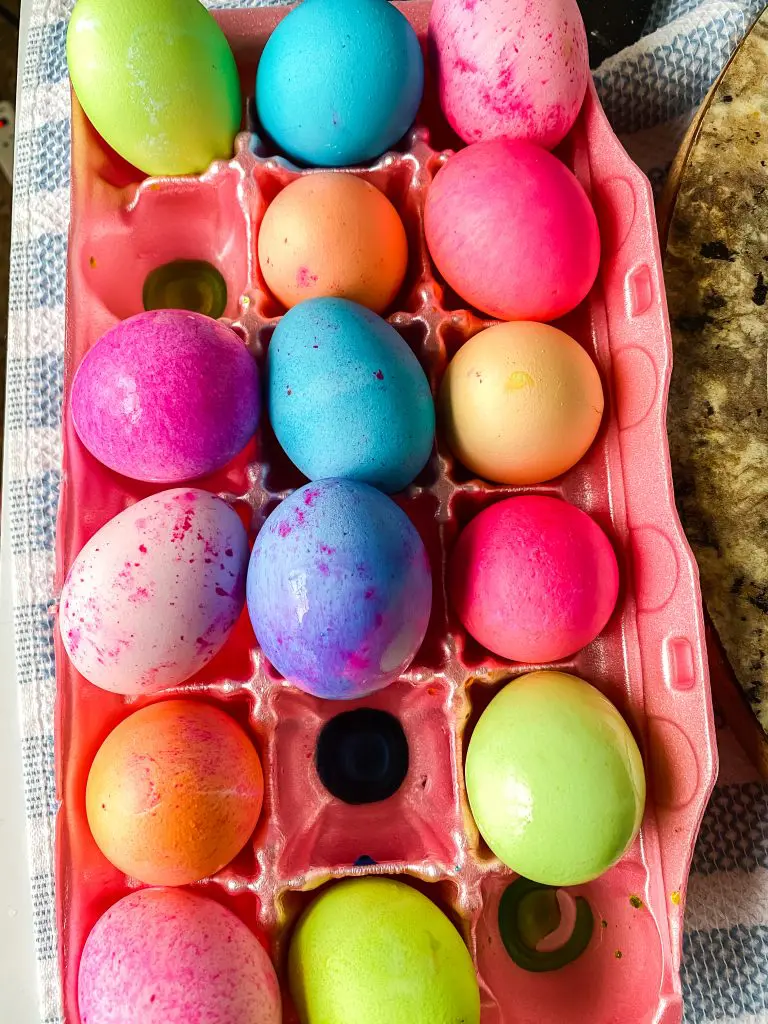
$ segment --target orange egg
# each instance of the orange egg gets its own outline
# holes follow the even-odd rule
[[[106,857],[124,873],[151,885],[185,885],[217,872],[245,846],[258,820],[263,800],[263,774],[258,754],[244,730],[228,715],[211,705],[187,700],[172,700],[147,706],[127,718],[110,733],[95,756],[87,782],[86,811],[93,838]]]
[[[602,418],[604,402],[600,377],[588,353],[570,336],[549,325],[530,322],[508,322],[481,331],[460,348],[445,373],[440,395],[441,418],[451,450],[465,466],[480,476],[501,483],[527,485],[550,480],[572,467],[589,450]]]
[[[392,203],[376,188],[361,178],[347,173],[323,172],[299,177],[281,191],[265,212],[258,239],[258,252],[261,269],[269,289],[288,308],[310,297],[339,297],[349,299],[380,313],[393,301],[403,281],[407,263],[407,240],[402,222]]]

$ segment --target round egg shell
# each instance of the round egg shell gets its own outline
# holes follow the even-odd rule
[[[588,450],[600,425],[604,402],[599,374],[587,352],[570,336],[549,325],[527,322],[499,324],[475,335],[458,350],[444,375],[440,399],[442,417],[451,451],[470,469],[489,480],[516,485],[534,484],[554,478],[572,467]]]
[[[585,191],[566,165],[545,150],[525,142],[500,139],[468,146],[451,157],[438,172],[428,192],[425,210],[425,231],[429,252],[440,273],[461,298],[485,313],[506,320],[554,320],[576,307],[588,294],[599,270],[600,242],[597,220]]]
[[[573,125],[580,110],[590,75],[586,32],[576,0],[437,0],[432,2],[429,27],[431,50],[435,57],[441,107],[453,128],[467,143],[499,137],[527,140],[549,149],[559,144]]]
[[[362,697],[389,684],[406,670],[424,639],[430,615],[432,592],[431,574],[425,548],[414,526],[400,508],[374,488],[355,481],[335,479],[305,485],[280,504],[268,518],[258,536],[252,553],[247,586],[249,611],[257,639],[267,657],[283,676],[305,691],[321,697],[343,699]]]
[[[465,628],[477,641],[507,660],[537,664],[555,661],[575,653],[596,638],[607,623],[617,600],[619,577],[616,557],[606,534],[586,513],[565,501],[545,496],[529,495],[503,500],[486,508],[463,529],[452,555],[449,568],[449,589],[452,602]]]
[[[204,171],[214,159],[230,158],[242,111],[239,79],[234,57],[225,36],[210,13],[195,0],[78,0],[70,19],[67,35],[67,60],[72,83],[80,103],[97,131],[121,156],[149,175],[191,174]]]
[[[78,368],[72,385],[71,404],[73,420],[78,436],[93,455],[110,468],[134,479],[157,482],[179,482],[208,474],[222,467],[243,448],[257,428],[260,406],[259,376],[256,363],[237,334],[226,326],[200,314],[175,310],[160,310],[138,314],[110,329],[88,352]]]
[[[411,887],[391,878],[367,878],[345,880],[322,891],[301,917],[291,940],[288,965],[290,990],[303,1024],[423,1024],[480,1024],[480,994],[471,955],[453,924],[428,898]]]
[[[341,477],[359,480],[391,493],[406,487],[427,463],[433,446],[435,423],[434,405],[427,378],[412,350],[391,325],[365,308],[342,299],[323,298],[306,301],[290,310],[280,321],[272,337],[267,357],[267,390],[270,422],[280,443],[293,462],[311,479]]]
[[[264,786],[260,760],[248,736],[237,723],[217,707],[188,700],[170,700],[156,703],[137,711],[117,726],[100,746],[90,770],[86,792],[87,818],[93,837],[107,859],[126,874],[150,885],[187,885],[219,871],[239,853],[252,834],[261,810]]]
[[[63,643],[75,667],[87,680],[104,689],[125,694],[147,694],[182,683],[202,668],[223,646],[243,607],[248,556],[247,534],[235,511],[223,500],[199,489],[181,488],[158,493],[132,505],[103,526],[83,548],[70,569],[61,594],[59,624]]]
[[[81,1024],[111,1024],[138,1020],[143,1024],[190,1024],[193,1020],[210,1024],[281,1024],[281,999],[277,978],[269,957],[249,928],[232,912],[212,900],[184,890],[153,888],[131,893],[110,908],[94,926],[85,944],[79,966],[78,997]]]
[[[413,123],[422,97],[424,80],[423,60],[417,36],[404,15],[391,4],[377,0],[305,0],[281,21],[267,42],[257,70],[255,96],[258,119],[267,136],[290,158],[308,165],[338,167],[362,164],[377,158],[401,139]]]
[[[408,256],[405,229],[392,203],[373,185],[354,175],[335,172],[322,172],[299,177],[282,190],[267,209],[260,229],[258,241],[259,262],[266,282],[273,294],[287,307],[313,297],[336,296],[357,302],[377,312],[382,312],[394,299],[404,278]]]
[[[509,867],[529,879],[546,885],[563,886],[587,883],[607,870],[626,852],[640,828],[645,802],[646,784],[641,756],[632,734],[614,705],[592,686],[573,675],[554,671],[538,671],[521,677],[505,686],[484,710],[470,738],[465,767],[468,799],[478,828],[493,852]]]

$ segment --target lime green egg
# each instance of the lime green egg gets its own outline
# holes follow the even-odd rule
[[[129,162],[150,175],[179,175],[203,172],[214,159],[230,158],[241,117],[240,81],[232,51],[216,21],[197,0],[77,0],[67,34],[67,60],[74,90],[88,118],[105,141]]]
[[[372,877],[347,880],[325,890],[302,915],[292,938],[289,954],[289,984],[302,1024],[480,1024],[480,1000],[478,983],[469,951],[452,923],[427,897],[405,884],[388,878]]]

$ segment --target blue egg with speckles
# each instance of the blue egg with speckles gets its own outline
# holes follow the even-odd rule
[[[431,610],[432,582],[427,554],[419,534],[405,513],[391,500],[370,486],[350,480],[332,479],[307,484],[281,503],[267,519],[252,550],[247,579],[247,604],[257,639],[267,658],[284,677],[304,691],[327,699],[354,699],[376,692],[396,679],[409,667],[425,636]]]
[[[329,167],[357,165],[372,161],[397,143],[411,127],[420,104],[424,85],[424,63],[417,36],[404,15],[386,0],[305,0],[279,23],[264,48],[257,71],[255,95],[258,118],[263,132],[289,157],[304,164]]]
[[[413,351],[392,326],[371,311],[351,301],[335,298],[316,298],[301,303],[285,313],[272,336],[267,355],[267,391],[269,416],[279,443],[296,466],[311,480],[338,477],[360,480],[391,494],[406,487],[426,464],[432,450],[435,427],[434,404],[427,379]]]

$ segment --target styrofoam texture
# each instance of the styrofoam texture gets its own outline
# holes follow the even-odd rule
[[[477,965],[482,989],[482,1024],[673,1024],[683,1013],[679,975],[685,887],[693,843],[717,768],[697,571],[675,512],[665,429],[671,346],[650,186],[614,137],[590,85],[578,123],[558,152],[586,187],[598,213],[603,247],[600,276],[587,301],[559,324],[589,350],[602,376],[607,408],[597,440],[585,458],[560,479],[531,489],[492,485],[474,478],[452,458],[440,436],[429,465],[397,500],[416,524],[431,556],[435,596],[428,637],[404,678],[358,704],[317,700],[286,684],[263,658],[245,613],[223,651],[190,683],[151,699],[182,693],[220,704],[248,728],[262,755],[266,779],[265,807],[252,842],[231,865],[195,888],[232,907],[272,950],[282,982],[291,924],[318,886],[338,877],[382,873],[401,876],[427,893],[461,928]],[[649,778],[649,799],[641,834],[625,858],[602,878],[573,890],[589,899],[598,924],[587,952],[554,974],[526,974],[509,959],[497,934],[497,901],[511,877],[479,837],[468,810],[463,781],[463,753],[474,722],[504,681],[537,666],[505,664],[468,637],[445,599],[445,561],[461,527],[488,503],[523,491],[558,495],[592,514],[615,544],[622,582],[617,609],[603,633],[587,648],[558,665],[598,685],[624,712],[641,746]],[[267,293],[256,259],[256,233],[267,204],[299,171],[284,160],[253,154],[252,135],[240,134],[232,161],[218,161],[199,177],[148,179],[126,164],[96,135],[73,96],[73,159],[64,416],[64,468],[57,537],[58,583],[87,539],[112,516],[158,487],[127,480],[101,466],[76,438],[67,403],[74,369],[96,340],[119,319],[140,311],[142,282],[153,267],[176,258],[204,258],[219,267],[229,287],[227,317],[261,363],[281,306]],[[79,958],[87,933],[104,910],[138,884],[110,865],[95,846],[85,819],[85,783],[92,758],[109,730],[147,700],[128,699],[96,689],[75,672],[57,639],[58,694],[56,756],[58,786],[57,877],[59,933],[66,1024],[78,1024],[76,985]],[[436,148],[456,143],[437,110],[430,80],[419,120],[401,149],[356,172],[382,189],[403,216],[411,248],[408,276],[389,318],[422,361],[434,391],[457,346],[490,323],[436,280],[425,247],[422,216],[426,189],[447,155]],[[344,709],[361,705],[387,709],[401,719],[411,750],[409,773],[399,792],[380,804],[346,806],[325,791],[314,769],[314,742],[324,723]],[[234,500],[255,533],[267,513],[304,479],[282,453],[264,418],[259,434],[231,464],[199,485]],[[217,13],[234,49],[245,97],[251,94],[259,51],[286,8]],[[425,40],[429,3],[409,2],[401,6]],[[353,867],[362,854],[378,864]],[[288,1001],[285,1024],[296,1019]]]

